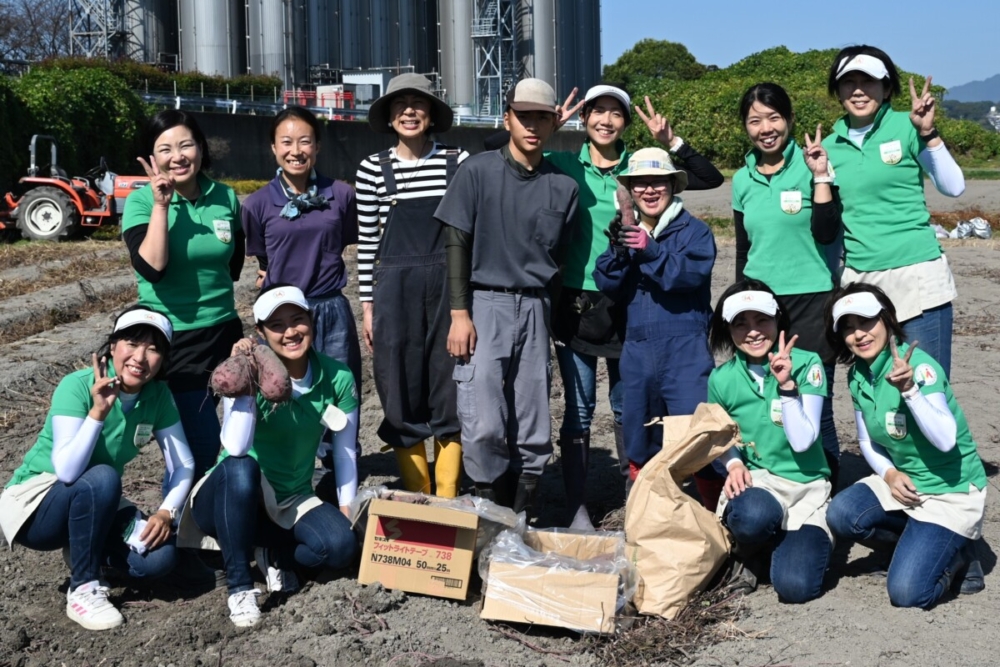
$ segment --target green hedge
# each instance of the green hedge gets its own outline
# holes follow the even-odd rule
[[[16,93],[14,87],[15,80],[0,77],[0,196],[9,190],[19,177],[24,174],[28,164],[28,146],[30,138],[30,124],[25,106]]]

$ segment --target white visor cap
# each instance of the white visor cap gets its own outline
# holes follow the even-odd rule
[[[884,63],[876,57],[864,54],[859,54],[851,58],[844,57],[838,67],[836,77],[838,80],[850,71],[861,71],[870,76],[876,80],[882,80],[888,77],[888,71]]]
[[[868,318],[877,316],[883,309],[881,304],[872,292],[856,292],[841,298],[834,305],[832,313],[833,329],[836,333],[841,318],[847,315],[852,314]]]
[[[116,321],[114,327],[113,332],[117,332],[126,328],[139,324],[152,326],[160,330],[165,336],[168,342],[172,342],[172,325],[166,317],[158,313],[144,309],[136,309],[122,314]]]
[[[739,313],[749,310],[762,313],[774,317],[779,310],[777,302],[773,295],[768,292],[752,290],[748,290],[731,295],[723,302],[723,319],[730,324]]]
[[[292,286],[283,286],[271,290],[261,295],[254,304],[253,313],[255,322],[260,323],[266,321],[280,305],[293,304],[307,311],[311,310],[303,293],[299,288]]]

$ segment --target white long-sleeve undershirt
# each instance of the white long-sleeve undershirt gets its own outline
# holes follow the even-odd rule
[[[104,423],[88,416],[82,419],[78,417],[55,415],[52,420],[53,445],[51,454],[54,472],[59,481],[68,484],[75,482],[86,470],[103,427]],[[162,453],[168,475],[167,484],[167,493],[159,509],[180,510],[192,486],[194,474],[194,461],[180,422],[167,428],[158,430],[152,433]]]
[[[957,423],[947,403],[947,398],[942,391],[927,395],[922,394],[917,388],[915,393],[904,397],[918,427],[922,433],[934,447],[943,452],[949,451],[955,447],[957,435]],[[896,468],[885,448],[878,443],[872,442],[860,411],[855,411],[856,425],[859,445],[866,460],[874,472],[884,479],[885,471]]]

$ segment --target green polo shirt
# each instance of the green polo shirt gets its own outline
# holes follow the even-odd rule
[[[858,359],[849,372],[848,381],[856,412],[860,411],[871,440],[884,448],[895,467],[910,477],[919,492],[929,494],[968,492],[970,483],[978,489],[983,489],[987,482],[984,468],[964,415],[954,396],[945,372],[933,358],[918,347],[909,361],[914,371],[914,381],[925,395],[943,392],[957,425],[955,448],[943,453],[929,442],[921,431],[901,394],[884,378],[892,366],[891,352],[888,347],[870,365]],[[900,356],[905,355],[908,345],[899,345]]]
[[[152,441],[154,432],[176,425],[181,420],[166,383],[153,381],[142,386],[137,402],[127,415],[122,410],[120,401],[116,401],[105,419],[87,467],[89,469],[100,464],[110,465],[122,475],[125,466],[139,454],[141,448]],[[89,368],[69,374],[61,380],[56,389],[42,431],[7,486],[14,486],[42,473],[55,473],[52,461],[53,435],[52,421],[54,416],[66,416],[84,419],[94,404],[90,391],[94,383],[94,370]],[[115,376],[113,367],[109,365],[109,376]]]
[[[745,354],[737,350],[733,358],[713,371],[709,379],[708,402],[720,405],[740,427],[742,444],[739,449],[744,463],[749,470],[763,469],[788,480],[803,483],[830,478],[830,469],[823,451],[821,435],[805,452],[798,453],[793,450],[785,434],[781,419],[781,399],[778,393],[778,383],[765,363],[764,389],[762,394],[748,369]],[[815,353],[797,349],[792,349],[793,377],[801,394],[828,396],[827,383],[821,360]]]
[[[768,179],[757,170],[760,152],[752,149],[746,156],[746,165],[734,175],[732,189],[733,209],[744,214],[744,225],[751,245],[744,273],[748,277],[763,281],[779,295],[825,292],[834,288],[822,247],[813,238],[811,225],[812,209],[812,173],[807,166],[801,150],[795,141],[790,141],[784,152],[784,165]]]
[[[846,115],[834,124],[833,133],[822,141],[833,167],[843,206],[845,264],[858,272],[879,271],[902,267],[936,259],[941,255],[941,248],[929,223],[930,216],[925,202],[923,172],[916,156],[927,146],[919,137],[907,113],[892,110],[889,103],[884,103],[877,114],[872,128],[865,137],[860,148],[848,138],[849,126]]]
[[[545,158],[579,185],[579,203],[577,211],[576,230],[566,251],[562,271],[563,285],[571,288],[592,291],[599,290],[592,276],[597,258],[608,248],[608,240],[603,232],[616,214],[615,195],[618,186],[617,175],[627,167],[629,155],[623,142],[617,142],[620,153],[619,163],[606,174],[593,165],[590,154],[590,141],[586,140],[578,153],[567,151],[545,153]]]
[[[193,203],[175,192],[168,211],[168,241],[169,259],[162,280],[152,284],[137,273],[139,303],[169,316],[175,331],[186,331],[212,326],[236,318],[233,281],[230,275],[229,262],[233,252],[233,239],[240,226],[240,206],[234,190],[199,173],[198,180],[202,195]],[[123,232],[133,227],[148,224],[154,205],[152,187],[146,186],[127,197],[121,225]]]
[[[259,462],[262,473],[273,487],[278,503],[293,495],[308,495],[313,493],[312,481],[317,447],[326,428],[321,422],[325,409],[332,404],[348,414],[359,407],[353,374],[346,365],[311,349],[308,354],[313,383],[308,391],[282,405],[273,406],[258,392],[257,399],[257,419],[253,444],[248,454]],[[229,455],[224,448],[218,461],[225,459]]]

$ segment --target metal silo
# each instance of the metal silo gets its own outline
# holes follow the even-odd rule
[[[600,81],[601,75],[600,10],[600,0],[556,0],[556,81],[554,86],[559,96],[566,95],[575,85],[583,92]]]
[[[141,62],[172,64],[179,51],[177,38],[176,9],[170,0],[125,0],[123,5],[125,25],[128,38],[128,57]]]
[[[340,48],[341,68],[345,70],[365,67],[366,60],[363,56],[365,46],[370,41],[367,37],[368,22],[367,17],[367,0],[339,0],[339,6]]]
[[[307,4],[308,18],[308,67],[314,67],[323,65],[335,69],[341,69],[341,17],[339,0],[310,0]]]
[[[248,33],[248,70],[255,74],[275,75],[281,77],[287,89],[289,86],[288,55],[286,51],[286,41],[285,36],[290,30],[283,0],[246,0],[246,6]]]
[[[521,0],[518,9],[518,42],[517,51],[522,67],[522,75],[543,79],[555,88],[558,95],[563,93],[557,85],[556,46],[556,0]]]
[[[453,106],[466,107],[471,108],[475,101],[473,46],[472,35],[472,3],[468,0],[439,0],[439,62],[446,101]]]
[[[244,23],[245,0],[179,0],[179,21],[181,52],[181,67],[183,71],[198,71],[203,73],[230,77],[244,73],[245,36]]]

